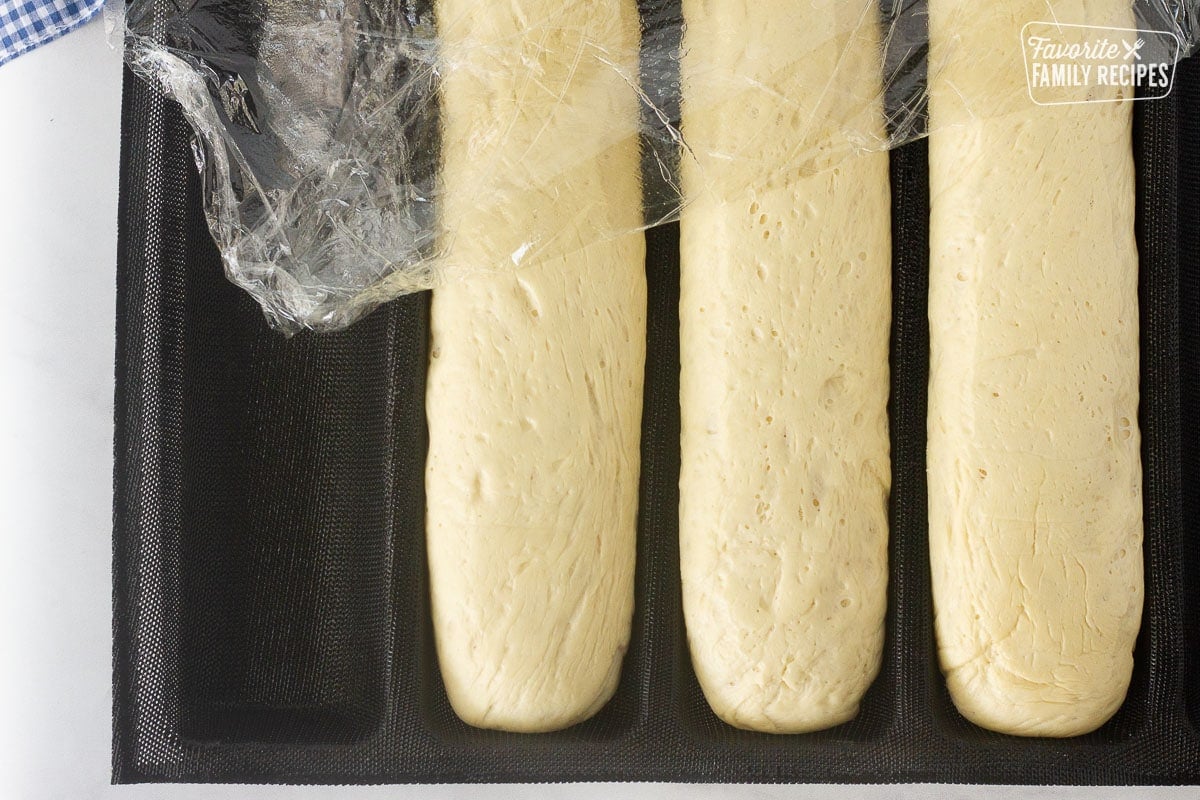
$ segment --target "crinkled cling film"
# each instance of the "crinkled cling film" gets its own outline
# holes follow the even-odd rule
[[[193,150],[202,179],[206,217],[229,278],[256,298],[272,325],[285,332],[340,329],[393,297],[571,252],[598,238],[621,235],[633,215],[606,213],[603,187],[595,191],[594,207],[555,208],[553,200],[581,163],[596,161],[614,147],[637,146],[642,154],[643,227],[672,221],[689,199],[679,192],[679,159],[694,158],[697,165],[738,158],[738,148],[718,136],[693,144],[680,126],[682,58],[692,82],[708,84],[696,97],[719,97],[730,113],[782,115],[807,132],[768,169],[775,174],[824,168],[843,155],[898,146],[927,133],[926,86],[929,71],[924,0],[810,0],[831,9],[829,29],[809,35],[785,58],[757,52],[752,43],[714,56],[684,51],[684,7],[714,13],[755,14],[756,4],[641,0],[640,37],[613,35],[613,9],[625,0],[477,0],[510,4],[518,35],[461,11],[470,3],[454,2],[454,19],[439,19],[439,0],[129,0],[123,27],[126,64],[180,105],[194,133]],[[1181,56],[1195,48],[1199,0],[1135,0],[1137,27],[1171,33]],[[780,70],[803,71],[808,58],[828,77],[820,91],[789,98],[761,76]],[[478,115],[444,126],[444,88],[469,94]],[[864,39],[880,57],[870,64],[837,53],[862,53]],[[453,199],[443,187],[443,176],[454,167]],[[470,247],[447,247],[457,237],[471,237]],[[862,69],[879,72],[864,81]]]

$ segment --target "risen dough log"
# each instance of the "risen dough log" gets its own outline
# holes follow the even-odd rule
[[[1029,20],[1132,27],[1126,0],[986,3],[969,0],[931,0],[931,270],[930,281],[931,369],[928,430],[929,537],[939,656],[953,701],[966,718],[989,729],[1020,735],[1070,736],[1096,729],[1120,707],[1129,683],[1142,603],[1142,510],[1138,427],[1138,312],[1130,106],[1129,102],[1036,107],[1027,94],[1018,32]]]
[[[689,202],[682,213],[681,354],[682,465],[680,539],[684,610],[693,665],[706,698],[718,716],[736,727],[772,732],[802,732],[836,725],[853,717],[880,664],[886,601],[887,499],[890,481],[886,404],[889,392],[890,242],[888,159],[886,152],[855,153],[850,141],[883,137],[875,5],[855,2],[824,4],[775,0],[756,5],[684,0],[686,29],[683,65],[683,133],[691,152],[683,157],[683,186]]]
[[[635,232],[641,224],[636,92],[638,17],[634,0],[503,0],[438,0],[437,10],[447,68],[443,72],[443,218],[454,230],[445,243],[448,270],[500,269],[434,290],[428,390],[427,535],[434,629],[441,670],[451,705],[472,725],[517,731],[545,731],[572,725],[595,713],[614,692],[631,629],[645,330],[644,236]],[[562,247],[539,238],[539,231],[558,231]],[[529,250],[521,269],[502,269]]]

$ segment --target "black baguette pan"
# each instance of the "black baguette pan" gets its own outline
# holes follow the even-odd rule
[[[1131,689],[1119,713],[1098,731],[1072,740],[1024,739],[984,731],[963,720],[949,700],[936,664],[926,540],[925,427],[927,364],[928,185],[925,143],[918,141],[891,152],[894,242],[891,427],[893,462],[889,605],[884,665],[854,721],[826,732],[777,737],[738,731],[716,720],[700,693],[686,650],[677,559],[678,443],[678,228],[667,224],[648,232],[649,316],[635,620],[618,694],[595,718],[560,733],[528,735],[487,732],[465,726],[451,712],[439,675],[432,641],[423,535],[424,390],[428,297],[416,295],[394,301],[342,333],[285,338],[269,329],[254,301],[224,279],[220,259],[206,229],[187,127],[179,110],[127,73],[123,108],[116,370],[113,782],[356,783],[619,780],[766,782],[939,782],[1042,784],[1167,784],[1200,782],[1200,340],[1200,58],[1181,64],[1170,98],[1136,104],[1134,144],[1138,176],[1146,603]]]

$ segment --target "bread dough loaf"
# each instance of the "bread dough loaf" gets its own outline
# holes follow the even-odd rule
[[[682,180],[688,203],[681,214],[681,378],[682,446],[680,543],[684,609],[693,666],[707,700],[720,718],[736,727],[769,732],[801,732],[833,726],[853,717],[880,664],[886,603],[887,507],[890,473],[886,407],[889,392],[890,230],[887,152],[856,153],[854,143],[883,137],[879,55],[874,4],[775,1],[753,4],[684,0],[683,135],[690,149],[683,159]]]
[[[456,714],[472,725],[516,731],[545,731],[569,726],[597,712],[615,689],[631,625],[645,328],[644,240],[641,223],[636,82],[638,19],[635,0],[513,0],[495,3],[438,0],[436,7],[444,50],[442,215],[448,227],[444,256],[448,270],[497,270],[434,290],[428,389],[427,536],[434,630],[444,685]],[[542,232],[555,231],[563,247],[547,248]]]
[[[951,696],[963,716],[986,728],[1019,735],[1070,736],[1096,729],[1118,709],[1129,683],[1142,603],[1142,508],[1138,426],[1138,308],[1130,102],[1034,107],[1027,92],[1019,35],[1025,22],[1047,19],[1091,25],[1133,27],[1128,0],[1026,0],[990,4],[972,0],[930,0],[931,86],[930,186],[932,211],[930,296],[931,354],[928,431],[929,536],[938,649]]]

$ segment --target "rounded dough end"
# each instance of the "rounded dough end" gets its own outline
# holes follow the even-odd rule
[[[782,713],[778,709],[760,706],[746,707],[733,707],[721,698],[706,693],[706,698],[719,719],[735,728],[755,732],[774,734],[804,734],[828,729],[848,722],[857,716],[860,706],[858,696],[853,701],[833,706],[821,706],[808,701],[802,703],[782,704],[795,706]]]
[[[702,662],[692,655],[698,681],[707,702],[719,719],[738,729],[774,734],[802,734],[828,729],[848,722],[857,716],[862,699],[878,674],[883,639],[881,630],[875,641],[861,651],[855,651],[853,663],[838,658],[839,663],[812,664],[807,675],[787,674],[794,664],[769,670],[762,664],[727,665],[718,673],[712,673],[712,657]],[[829,679],[829,675],[838,675],[839,679]]]
[[[456,659],[449,654],[444,658],[439,654],[447,695],[453,710],[462,721],[474,727],[516,733],[541,733],[558,731],[578,724],[594,716],[614,695],[618,684],[624,656],[628,648],[628,642],[622,642],[611,656],[609,669],[600,675],[602,679],[593,687],[580,686],[576,681],[564,688],[564,681],[550,676],[532,691],[491,697],[485,692],[475,691],[470,677],[460,676],[446,666],[458,663],[466,663],[466,659]]]
[[[1132,653],[1116,660],[1111,669],[1112,680],[1081,683],[1074,687],[1058,684],[1032,683],[993,660],[985,661],[978,659],[946,672],[946,681],[952,701],[961,715],[976,726],[1015,736],[1065,738],[1091,733],[1107,722],[1123,704],[1132,673]],[[1078,690],[1092,690],[1090,695]]]

